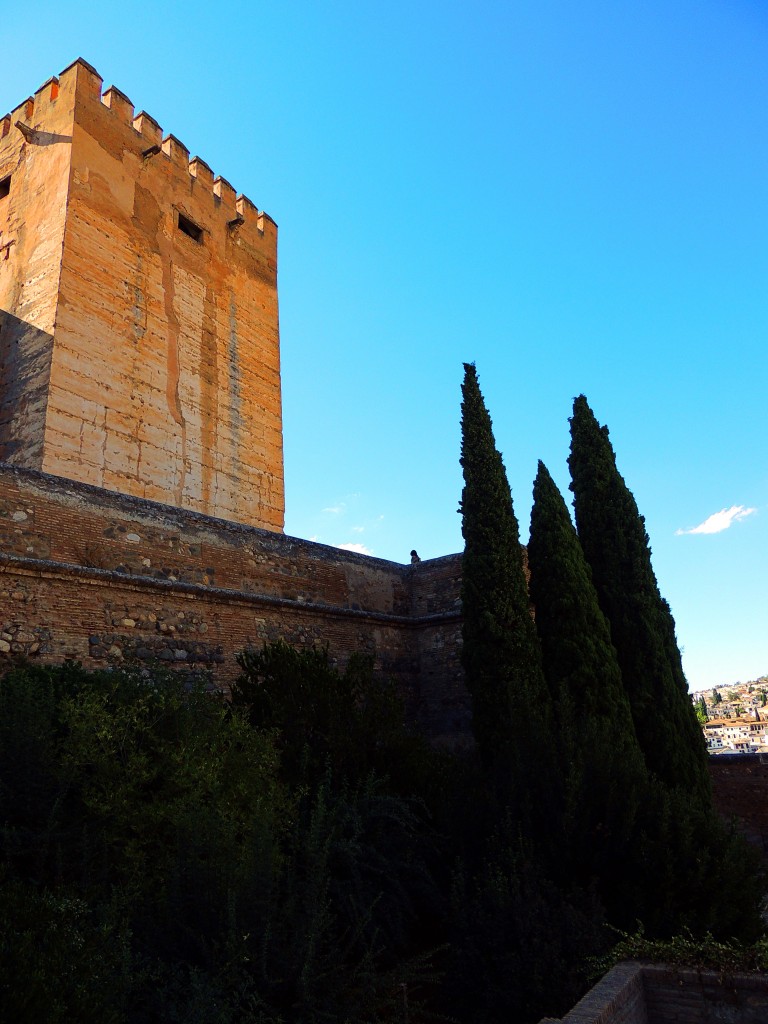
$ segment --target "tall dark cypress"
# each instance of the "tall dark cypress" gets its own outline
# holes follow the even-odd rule
[[[481,393],[474,364],[464,364],[461,462],[465,482],[461,498],[462,530],[465,542],[462,575],[463,633],[462,661],[472,702],[473,728],[483,763],[503,782],[510,805],[526,820],[542,819],[546,803],[552,800],[552,770],[551,703],[542,668],[540,650],[530,608],[516,516],[502,458],[495,445],[491,421]]]
[[[690,701],[675,634],[674,622],[667,602],[661,597],[651,563],[650,542],[633,496],[618,471],[607,428],[599,425],[583,394],[575,400],[571,428],[571,454],[569,460],[578,536],[591,570],[600,605],[609,623],[638,736],[648,767],[667,786],[678,787],[708,803],[710,790],[705,744]]]
[[[647,799],[648,779],[609,628],[598,602],[588,566],[562,496],[543,463],[539,462],[535,484],[528,555],[530,595],[534,605],[545,674],[554,699],[560,769],[566,782],[565,867],[574,881],[583,886],[595,879],[612,921],[634,926],[637,908],[627,904],[627,872],[635,853],[638,810]]]

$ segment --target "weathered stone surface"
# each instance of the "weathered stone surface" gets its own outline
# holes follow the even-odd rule
[[[461,623],[459,603],[460,555],[408,565],[384,561],[73,482],[0,463],[0,507],[28,507],[50,554],[46,559],[0,552],[0,634],[6,642],[20,644],[19,653],[53,663],[72,658],[93,669],[117,661],[162,662],[175,670],[206,669],[216,685],[225,689],[239,674],[236,656],[247,645],[282,639],[301,647],[328,644],[331,655],[342,666],[354,651],[371,653],[379,673],[398,682],[407,698],[410,712],[433,738],[452,742],[468,732],[469,706],[458,655]],[[175,582],[156,573],[172,550],[179,578]],[[86,537],[99,551],[98,565],[80,560]],[[199,581],[215,570],[215,585]],[[19,632],[41,646],[18,641]],[[128,539],[129,532],[141,536],[139,545]],[[124,564],[131,572],[116,572]]]
[[[223,689],[239,674],[236,656],[246,645],[281,639],[300,646],[326,645],[341,664],[355,651],[370,653],[380,673],[397,680],[434,737],[452,738],[468,724],[468,708],[458,657],[458,560],[454,556],[413,567],[371,559],[282,536],[284,506],[275,223],[185,149],[113,87],[103,94],[98,72],[79,59],[0,122],[0,611],[1,653],[55,662],[74,658],[93,668],[124,661],[161,662],[187,677],[202,669]]]
[[[9,193],[0,199],[0,460],[277,531],[283,528],[284,506],[275,223],[195,158],[170,136],[157,150],[159,127],[143,113],[134,119],[132,106],[114,89],[101,93],[101,77],[85,62],[77,61],[11,114],[0,135],[0,182],[10,177]],[[142,537],[130,528],[127,539],[138,547]]]

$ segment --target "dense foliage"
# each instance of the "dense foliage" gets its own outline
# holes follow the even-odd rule
[[[368,661],[354,658],[340,674],[323,650],[298,652],[278,643],[242,656],[243,674],[231,705],[180,677],[124,669],[91,674],[72,664],[57,669],[17,665],[0,682],[0,1020],[24,1021],[257,1023],[449,1021],[492,999],[497,1006],[483,1020],[536,1020],[548,1009],[564,1010],[584,986],[584,933],[594,931],[588,909],[570,908],[511,841],[489,827],[483,777],[472,756],[434,752],[405,726],[402,703],[390,687],[374,681]],[[554,987],[539,984],[546,966],[565,971]]]
[[[650,939],[640,930],[633,934],[623,934],[608,956],[594,959],[594,976],[599,977],[617,963],[623,960],[638,960],[684,967],[718,971],[723,975],[745,972],[768,973],[768,939],[762,938],[753,943],[725,942],[719,941],[709,932],[697,937],[687,931],[667,939]]]
[[[600,609],[588,567],[562,496],[544,465],[540,462],[536,479],[528,551],[531,598],[536,610],[536,622],[546,676],[552,693],[558,743],[558,768],[567,786],[565,861],[568,875],[584,884],[595,883],[614,923],[638,910],[629,896],[638,841],[639,811],[648,794],[648,778],[608,626]]]
[[[683,929],[752,941],[762,932],[759,909],[763,883],[758,857],[718,819],[712,806],[703,740],[688,696],[669,606],[659,596],[642,519],[617,469],[605,429],[598,426],[584,398],[577,399],[572,424],[571,464],[578,533],[547,470],[541,464],[535,484],[529,552],[530,592],[537,624],[533,642],[528,592],[522,593],[523,563],[508,483],[473,367],[465,366],[462,414],[463,526],[466,547],[463,566],[464,660],[479,746],[502,752],[509,743],[521,756],[510,758],[509,788],[495,787],[496,811],[506,816],[504,829],[491,839],[483,886],[478,875],[477,893],[494,891],[495,914],[486,908],[480,935],[506,935],[507,947],[527,941],[512,930],[523,917],[508,899],[530,878],[530,864],[535,864],[540,919],[554,906],[563,923],[559,937],[582,931],[582,951],[599,946],[600,920],[626,928],[641,920],[651,937],[667,937]],[[505,970],[487,947],[476,968],[490,989]],[[530,744],[542,721],[551,729],[551,744]],[[522,813],[521,790],[547,814]],[[547,686],[531,689],[542,665]]]
[[[618,654],[624,686],[631,705],[637,735],[650,770],[668,786],[681,787],[694,799],[709,800],[706,746],[689,698],[670,607],[660,594],[651,563],[649,539],[632,494],[618,471],[607,428],[599,424],[583,395],[575,399],[571,424],[571,453],[569,457],[576,523],[579,538],[589,564],[602,610],[610,623],[611,635]]]
[[[697,719],[700,725],[706,724],[709,720],[708,709],[704,698],[702,695],[695,703],[694,708]]]
[[[720,939],[735,935],[754,940],[761,928],[757,913],[763,882],[756,857],[742,839],[725,828],[712,806],[706,746],[685,680],[671,610],[660,594],[651,563],[649,540],[632,494],[618,470],[606,427],[600,426],[583,395],[575,399],[571,428],[570,465],[578,536],[591,572],[600,605],[607,619],[637,735],[651,780],[650,798],[638,817],[644,831],[642,871],[638,873],[640,917],[652,937],[667,936],[686,927],[698,933],[710,930]]]
[[[721,953],[730,938],[751,942],[760,936],[761,876],[745,845],[718,822],[701,775],[700,737],[673,756],[682,774],[659,767],[659,747],[672,742],[668,725],[654,719],[667,711],[681,723],[679,662],[671,617],[656,589],[642,523],[586,402],[576,402],[572,463],[582,497],[580,530],[600,504],[590,491],[599,483],[614,508],[613,538],[624,560],[579,539],[555,484],[542,465],[536,478],[529,558],[534,621],[511,494],[473,366],[466,366],[462,404],[463,527],[465,539],[463,660],[473,707],[477,750],[436,751],[408,727],[398,693],[374,676],[370,659],[354,656],[341,672],[324,649],[296,651],[280,642],[244,652],[230,702],[187,676],[127,668],[90,674],[71,663],[57,669],[18,664],[0,678],[0,1020],[121,1024],[383,1024],[532,1022],[567,1010],[585,988],[592,958],[608,955],[616,926],[670,942],[683,928]],[[627,652],[623,639],[634,614],[640,624]],[[674,738],[684,748],[692,734],[686,725]],[[614,631],[613,607],[624,609]]]
[[[472,696],[473,728],[482,760],[494,777],[501,805],[511,810],[526,839],[534,841],[540,853],[546,838],[552,851],[559,848],[562,802],[558,794],[559,782],[555,767],[552,721],[552,703],[542,668],[541,655],[530,606],[516,516],[502,459],[494,443],[491,420],[482,397],[474,365],[466,364],[462,392],[462,433],[461,462],[465,482],[461,498],[462,530],[465,543],[462,566],[463,647],[462,656],[467,688]]]

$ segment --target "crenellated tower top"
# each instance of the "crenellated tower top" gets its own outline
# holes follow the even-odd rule
[[[282,531],[284,508],[277,285],[277,224],[170,133],[114,86],[103,90],[103,79],[91,65],[79,58],[0,120],[0,460],[249,524]]]
[[[133,102],[114,84],[103,91],[103,79],[96,69],[82,58],[77,58],[58,75],[51,77],[32,95],[0,119],[0,140],[15,130],[32,142],[35,132],[44,132],[46,117],[62,91],[73,91],[78,101],[85,103],[97,103],[110,112],[117,122],[132,129],[136,136],[135,147],[145,161],[156,159],[161,165],[164,160],[188,173],[195,186],[210,193],[212,205],[231,229],[245,228],[274,234],[275,221],[242,193],[238,194],[228,180],[213,173],[209,165],[199,156],[190,157],[190,150],[173,134],[165,134],[156,120],[144,110],[135,113]]]

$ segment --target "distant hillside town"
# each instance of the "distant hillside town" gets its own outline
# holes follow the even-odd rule
[[[710,755],[741,753],[768,753],[768,674],[750,682],[726,685],[692,693],[691,698],[704,733]]]

